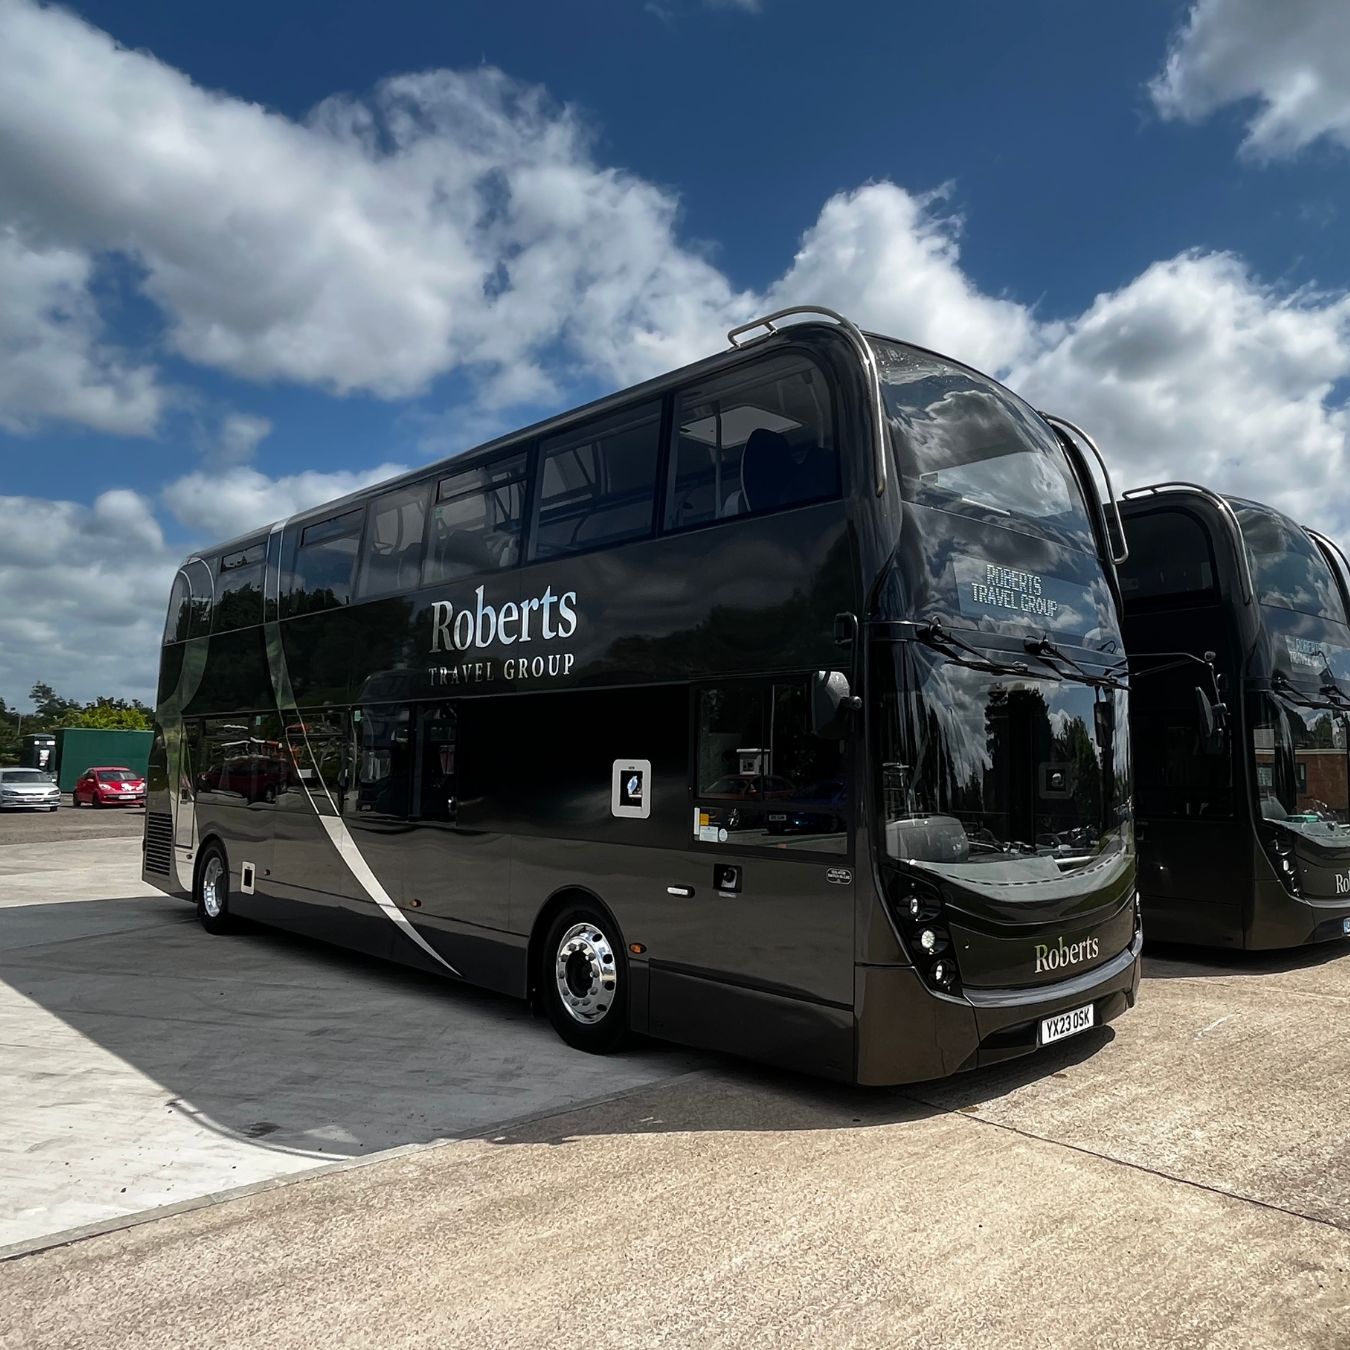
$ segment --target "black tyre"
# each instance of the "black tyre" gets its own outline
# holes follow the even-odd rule
[[[542,1003],[553,1026],[563,1040],[575,1048],[597,1054],[610,1053],[629,1041],[629,974],[625,948],[615,920],[597,906],[578,904],[561,912],[550,925],[543,950],[540,983]]]
[[[48,813],[52,813],[58,810],[58,805],[52,805],[47,808]]]
[[[223,848],[217,844],[210,844],[200,855],[194,890],[198,919],[207,932],[218,935],[235,931],[235,925],[229,910],[229,877],[228,864]]]

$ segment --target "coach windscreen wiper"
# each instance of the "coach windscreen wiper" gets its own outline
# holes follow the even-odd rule
[[[1026,662],[1005,662],[996,660],[944,627],[939,621],[935,620],[916,627],[916,635],[920,641],[942,654],[957,664],[995,674],[1031,675],[1030,668]]]
[[[1046,663],[1059,662],[1063,669],[1051,666],[1063,679],[1065,668],[1084,683],[1094,687],[1123,690],[1129,687],[1111,674],[1092,672],[1047,638],[1043,637],[1038,639],[1028,638],[1023,642],[1026,650]]]

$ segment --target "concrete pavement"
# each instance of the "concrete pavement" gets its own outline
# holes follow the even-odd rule
[[[570,1051],[524,1004],[263,929],[217,939],[202,932],[191,907],[140,884],[137,838],[0,847],[0,1251],[59,1233],[384,1150],[467,1134],[494,1122],[553,1109],[682,1072],[691,1058],[661,1046],[611,1062]]]
[[[571,1054],[518,1005],[275,934],[206,939],[184,906],[108,880],[118,842],[23,858],[0,847],[0,1220],[14,1220],[13,1196],[28,1196],[27,1232],[38,1242],[82,1212],[130,1223],[144,1207],[191,1196],[187,1210],[0,1263],[0,1346],[459,1346],[806,1345],[1014,1347],[1349,1347],[1350,1325],[1350,953],[1342,946],[1266,958],[1149,952],[1140,1006],[1115,1024],[994,1072],[889,1092],[846,1090],[728,1060],[658,1048],[605,1061]],[[286,1183],[210,1197],[242,1179]]]
[[[633,1346],[1230,1347],[1344,1347],[1350,1311],[1350,1233],[988,1122],[976,1114],[936,1112],[898,1094],[851,1094],[751,1072],[707,1072],[476,1141],[458,1142],[0,1265],[0,1305],[11,1309],[13,1346],[578,1346],[607,1350]]]

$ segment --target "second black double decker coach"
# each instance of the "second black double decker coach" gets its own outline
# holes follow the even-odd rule
[[[1105,1022],[1133,1003],[1140,973],[1125,686],[1109,526],[1084,443],[984,376],[933,353],[863,333],[830,310],[790,310],[735,331],[725,353],[447,461],[190,557],[176,579],[166,630],[146,834],[146,880],[194,902],[213,933],[240,916],[304,932],[539,1002],[565,1040],[587,1050],[611,1050],[632,1031],[723,1049],[867,1084],[925,1079],[1018,1055]]]
[[[1170,941],[1252,949],[1280,948],[1350,936],[1350,639],[1346,589],[1334,544],[1266,506],[1176,481],[1134,490],[1121,507],[1131,556],[1121,569],[1126,635],[1135,681],[1132,712],[1137,765],[1140,890],[1149,936]]]

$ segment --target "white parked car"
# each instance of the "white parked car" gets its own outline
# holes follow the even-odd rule
[[[15,809],[43,809],[56,812],[60,803],[60,792],[56,783],[43,771],[32,768],[9,767],[0,769],[0,810]]]

